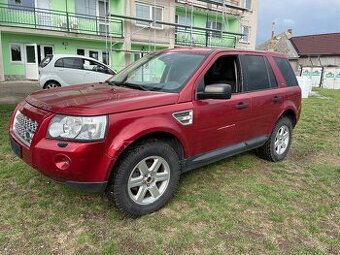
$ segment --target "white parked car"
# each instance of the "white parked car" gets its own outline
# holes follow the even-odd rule
[[[71,85],[78,84],[92,83],[103,82],[113,76],[116,72],[106,65],[100,62],[95,59],[88,57],[76,55],[50,55],[43,59],[40,64],[39,71],[39,82],[41,87],[45,89]]]

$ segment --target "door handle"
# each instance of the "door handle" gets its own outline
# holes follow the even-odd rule
[[[274,96],[272,99],[273,102],[279,102],[283,100],[283,97],[281,96]]]
[[[236,106],[235,104],[235,108],[240,110],[245,109],[249,107],[249,104],[242,102],[238,103]]]

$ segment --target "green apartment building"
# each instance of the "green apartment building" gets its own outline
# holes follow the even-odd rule
[[[114,69],[119,70],[149,52],[162,49],[187,46],[198,47],[255,48],[257,10],[258,0],[235,0],[231,1],[215,0],[198,1],[182,0],[172,0],[168,1],[158,0],[0,0],[0,81],[7,80],[38,80],[38,64],[47,54],[78,54],[92,57],[109,65]]]

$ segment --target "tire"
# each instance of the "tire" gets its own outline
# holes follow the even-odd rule
[[[284,159],[288,153],[291,144],[292,138],[292,129],[293,131],[292,121],[286,117],[281,117],[277,122],[267,142],[262,146],[257,149],[256,150],[257,155],[261,158],[271,161],[275,162],[280,161]]]
[[[61,87],[61,86],[58,82],[54,81],[49,81],[47,82],[46,82],[43,88],[45,89],[49,89]]]
[[[180,178],[180,167],[178,155],[170,145],[158,140],[152,140],[144,143],[132,149],[124,154],[113,171],[107,190],[109,198],[121,212],[127,216],[135,218],[158,210],[168,202],[175,190]]]

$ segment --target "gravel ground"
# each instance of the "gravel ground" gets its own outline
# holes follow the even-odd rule
[[[9,81],[5,82],[0,82],[0,104],[14,104],[19,102],[23,99],[29,94],[37,90],[41,89],[37,81]]]

